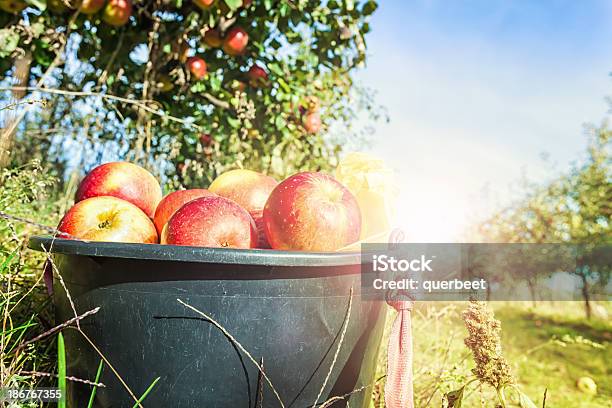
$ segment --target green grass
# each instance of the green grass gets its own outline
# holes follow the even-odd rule
[[[612,355],[609,342],[612,329],[610,324],[602,320],[586,321],[583,316],[574,314],[576,307],[581,314],[581,305],[577,303],[560,304],[556,312],[544,306],[542,312],[537,309],[519,309],[506,306],[499,309],[497,315],[504,325],[503,339],[509,359],[515,363],[517,374],[525,391],[541,404],[543,386],[548,388],[548,405],[552,407],[568,407],[583,408],[612,406],[612,380],[609,370]],[[593,377],[598,386],[598,395],[591,397],[579,391],[576,386],[577,379],[583,376]],[[572,343],[571,340],[581,340],[579,336],[602,345],[602,348],[582,342]],[[566,339],[566,341],[551,341],[551,339]]]
[[[594,318],[590,321],[585,320],[581,303],[559,302],[554,304],[542,303],[535,308],[524,302],[491,304],[502,325],[502,342],[505,356],[512,366],[520,387],[534,402],[536,406],[541,407],[545,389],[547,389],[547,407],[560,408],[592,408],[612,406],[612,380],[609,363],[612,359],[610,344],[612,325],[604,319]],[[467,304],[458,302],[450,304],[432,303],[418,305],[414,312],[413,324],[414,336],[415,399],[417,407],[441,407],[443,394],[460,387],[472,377],[470,371],[474,365],[470,353],[462,343],[466,333],[460,314]],[[494,407],[494,392],[486,387],[479,388],[473,384],[466,392],[464,407],[481,407],[481,399],[485,401],[485,407]],[[598,387],[597,395],[591,396],[580,391],[576,386],[577,379],[585,375],[594,379]],[[517,396],[509,394],[510,406],[518,407]],[[601,304],[610,311],[612,303]]]

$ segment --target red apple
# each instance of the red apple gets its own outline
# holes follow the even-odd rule
[[[307,132],[311,134],[315,134],[319,132],[321,128],[322,124],[321,118],[319,112],[315,111],[308,111],[303,118],[303,125]]]
[[[242,2],[242,6],[243,8],[247,8],[251,6],[252,4],[252,0],[243,0]]]
[[[268,199],[263,212],[263,219],[265,234],[272,248],[284,250],[325,251],[334,251],[342,248],[358,240],[360,235],[361,219],[359,207],[355,198],[347,188],[330,176],[322,173],[304,172],[292,176],[280,183],[273,191]]]
[[[15,14],[16,14],[22,11],[27,7],[27,3],[21,0],[0,0],[0,10],[2,10],[8,13]]]
[[[265,84],[268,79],[268,75],[265,69],[257,65],[252,65],[247,74],[249,80],[249,84],[254,87],[257,87]]]
[[[205,189],[193,189],[189,190],[182,190],[173,192],[165,196],[159,203],[156,209],[153,219],[156,228],[160,236],[164,226],[174,213],[186,203],[197,198],[214,195],[214,194]]]
[[[105,0],[83,0],[80,7],[80,12],[84,14],[91,15],[95,14],[96,13],[101,10],[105,3]]]
[[[258,248],[269,248],[263,229],[263,209],[270,194],[279,183],[273,178],[251,170],[238,169],[225,172],[214,180],[209,187],[209,191],[232,200],[248,211],[251,216],[254,220],[258,231],[259,239]]]
[[[57,229],[79,239],[95,241],[145,243],[158,243],[158,237],[155,227],[150,219],[140,208],[129,202],[110,196],[101,196],[86,199],[75,204],[66,214],[60,222]]]
[[[161,187],[153,175],[143,168],[128,162],[111,162],[99,166],[95,168],[87,174],[78,187],[75,199],[76,202],[84,200],[88,198],[99,196],[113,196],[128,201],[140,208],[147,216],[152,217],[158,204],[162,197]]]
[[[211,8],[214,4],[216,0],[193,0],[194,4],[195,4],[200,8],[203,10],[207,10]]]
[[[254,248],[257,243],[257,232],[251,216],[235,202],[226,198],[218,196],[209,196],[195,199],[187,203],[177,210],[164,227],[161,240],[162,244],[211,247]]]
[[[187,60],[187,68],[196,79],[199,80],[205,77],[207,73],[207,65],[205,61],[199,57],[195,56],[191,57]]]
[[[209,147],[212,142],[212,137],[211,135],[206,133],[202,133],[199,138],[200,142],[204,147]]]
[[[132,5],[131,0],[109,0],[104,9],[102,17],[104,21],[110,25],[115,26],[123,26],[128,22],[130,17],[132,13]]]
[[[223,45],[223,48],[226,53],[233,56],[241,55],[245,50],[248,43],[249,37],[245,30],[240,27],[234,27],[226,33]]]
[[[218,48],[222,46],[223,42],[223,40],[220,33],[218,29],[214,28],[206,31],[203,38],[205,43],[206,44],[210,47],[214,48]]]

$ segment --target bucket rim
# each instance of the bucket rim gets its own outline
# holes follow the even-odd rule
[[[183,246],[152,244],[87,241],[61,238],[48,235],[36,235],[29,239],[28,247],[36,251],[47,251],[64,255],[69,255],[140,260],[239,265],[274,266],[289,267],[294,266],[299,267],[344,266],[362,264],[361,252],[354,251],[348,252],[318,252],[286,251],[267,249],[247,249]]]

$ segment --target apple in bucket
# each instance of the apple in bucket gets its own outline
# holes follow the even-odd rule
[[[112,196],[129,202],[135,205],[143,211],[147,216],[152,217],[158,204],[162,197],[162,193],[160,185],[153,175],[143,168],[134,164],[126,162],[112,162],[100,165],[87,174],[78,187],[75,200],[77,202],[93,197],[102,196]]]
[[[69,234],[73,237],[85,240],[115,242],[138,243],[157,243],[158,237],[155,227],[149,217],[139,208],[130,202],[109,196],[99,196],[83,200],[72,206],[59,223],[58,230]]]
[[[213,181],[209,187],[209,191],[232,200],[248,211],[255,222],[259,233],[258,248],[269,248],[263,229],[263,209],[270,194],[278,184],[274,178],[251,170],[241,169],[236,169],[223,173]]]
[[[218,196],[208,196],[191,200],[174,213],[163,229],[161,240],[162,244],[211,247],[249,248],[257,247],[257,233],[254,221],[246,210],[230,199]]]
[[[156,228],[160,236],[164,226],[174,213],[186,203],[197,198],[214,195],[209,190],[203,189],[192,189],[188,190],[181,190],[170,193],[163,198],[159,203],[155,211],[153,219]]]
[[[323,173],[303,172],[292,176],[280,183],[271,193],[264,208],[263,215],[264,230],[268,241],[273,249],[288,250],[317,251],[333,251],[338,250],[358,240],[360,235],[361,218],[358,203],[349,190],[332,177]]]

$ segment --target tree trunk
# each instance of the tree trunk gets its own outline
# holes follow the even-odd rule
[[[4,117],[4,125],[0,130],[0,170],[10,165],[11,159],[11,154],[17,127],[22,117],[16,114],[20,101],[25,95],[25,91],[15,89],[12,93],[12,97],[7,106],[0,106]],[[14,86],[19,87],[27,86],[30,70],[30,66],[32,59],[31,55],[28,51],[26,54],[16,59],[14,65]]]
[[[589,291],[589,287],[586,275],[583,273],[580,274],[582,281],[583,284],[582,289],[582,293],[585,307],[586,319],[590,319],[592,315],[592,311],[590,301]]]
[[[529,289],[533,307],[535,308],[537,306],[536,299],[535,284],[532,280],[528,279],[527,280],[527,284]]]

